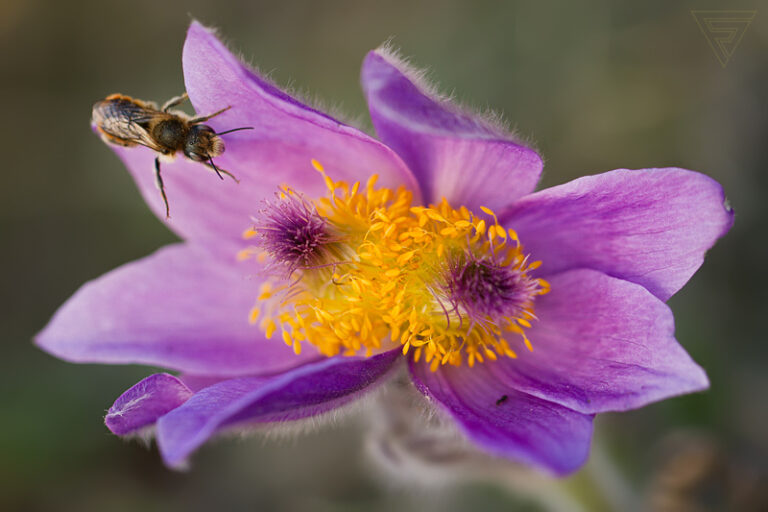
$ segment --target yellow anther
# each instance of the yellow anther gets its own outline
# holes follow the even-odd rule
[[[385,228],[387,224],[383,222],[379,222],[372,224],[369,230],[372,232],[378,231]]]
[[[404,253],[399,256],[398,255],[397,262],[401,265],[403,265],[411,259],[416,253],[415,249]]]
[[[451,236],[459,234],[455,227],[450,226],[452,227],[447,227],[440,230],[440,234],[444,236]]]
[[[429,209],[425,211],[426,215],[431,219],[440,222],[447,223],[448,221],[441,215],[433,210]]]
[[[392,278],[399,276],[401,272],[400,269],[395,268],[393,269],[387,270],[384,274],[385,277]]]
[[[267,339],[271,339],[274,333],[277,328],[277,326],[275,322],[271,320],[269,320],[266,325],[265,331],[265,335]]]
[[[316,170],[321,173],[324,173],[324,168],[320,162],[315,159],[312,159],[311,162],[312,167]]]
[[[250,259],[253,255],[254,254],[253,249],[247,248],[249,249],[244,249],[237,252],[236,257],[237,261],[244,261]]]

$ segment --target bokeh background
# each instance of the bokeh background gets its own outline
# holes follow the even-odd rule
[[[154,448],[118,440],[101,424],[105,411],[123,390],[153,371],[149,368],[67,364],[38,351],[30,342],[60,304],[84,282],[175,240],[173,235],[148,211],[120,162],[88,128],[91,103],[114,91],[160,101],[182,92],[181,49],[190,16],[220,28],[233,47],[281,82],[308,90],[370,126],[357,78],[364,53],[389,38],[462,100],[502,111],[523,136],[532,138],[547,161],[542,187],[610,169],[674,165],[699,170],[721,181],[737,214],[735,229],[709,253],[704,266],[670,303],[676,314],[678,339],[708,372],[713,385],[709,392],[675,399],[624,414],[606,414],[597,419],[596,455],[584,471],[560,484],[585,500],[590,510],[608,510],[628,501],[643,510],[766,510],[765,475],[768,447],[768,373],[766,365],[768,158],[768,5],[757,2],[570,2],[396,1],[380,2],[244,1],[132,2],[28,0],[0,0],[0,139],[3,143],[0,201],[2,291],[0,369],[0,504],[1,510],[350,510],[544,510],[534,499],[493,482],[462,482],[438,489],[395,484],[364,460],[361,415],[291,440],[231,439],[209,444],[197,454],[188,473],[165,470]],[[757,14],[725,69],[720,65],[691,14],[691,9],[735,9],[757,10]]]

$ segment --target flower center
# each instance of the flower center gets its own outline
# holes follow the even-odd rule
[[[541,262],[529,263],[515,232],[502,228],[492,210],[481,208],[486,218],[476,216],[463,207],[454,210],[446,201],[427,207],[411,206],[412,194],[402,187],[396,190],[377,188],[375,174],[364,187],[331,180],[317,161],[311,162],[324,179],[329,195],[312,203],[286,186],[279,191],[275,202],[267,202],[245,235],[256,245],[240,254],[242,260],[257,253],[271,279],[263,285],[257,306],[251,311],[251,323],[259,322],[269,339],[279,328],[283,339],[298,354],[304,342],[314,345],[324,356],[364,354],[371,355],[400,345],[404,354],[411,352],[416,361],[423,357],[435,371],[441,364],[461,365],[465,358],[468,365],[502,356],[517,357],[511,344],[520,339],[529,349],[533,348],[523,329],[532,326],[534,298],[549,291],[548,283],[529,275]]]

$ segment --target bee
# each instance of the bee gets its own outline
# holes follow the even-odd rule
[[[187,100],[189,96],[185,93],[169,100],[159,108],[154,102],[140,100],[119,94],[113,94],[94,104],[92,112],[92,121],[105,142],[127,147],[145,146],[159,153],[154,162],[156,184],[161,194],[166,210],[166,218],[170,218],[170,210],[162,178],[160,164],[160,159],[172,159],[179,150],[190,160],[202,163],[212,170],[223,180],[225,174],[237,182],[237,178],[229,172],[216,166],[213,160],[224,152],[225,144],[219,136],[239,130],[252,129],[254,127],[243,127],[216,133],[213,128],[203,123],[228,110],[230,106],[208,115],[192,117],[183,112],[170,109]]]

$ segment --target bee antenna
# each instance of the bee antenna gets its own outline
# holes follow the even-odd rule
[[[241,128],[237,128],[228,130],[221,132],[216,133],[214,134],[218,136],[234,132],[244,130],[250,130],[255,128],[253,127],[239,127]]]

